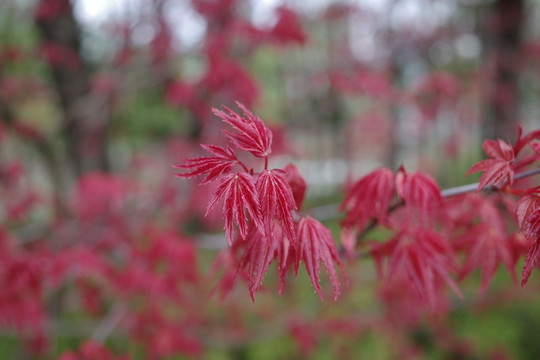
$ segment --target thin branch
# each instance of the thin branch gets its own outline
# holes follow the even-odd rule
[[[127,308],[124,304],[120,303],[115,303],[107,315],[97,325],[91,335],[91,339],[99,343],[104,343],[109,336],[113,333],[115,329],[128,312]]]
[[[479,183],[473,183],[465,185],[451,188],[447,189],[441,191],[441,195],[444,197],[450,197],[465,194],[470,192],[477,191]],[[540,173],[540,168],[534,169],[524,172],[515,175],[514,180],[517,180],[529,177]],[[496,191],[500,188],[489,186],[482,189],[488,191]]]
[[[201,234],[196,237],[197,245],[201,248],[212,250],[220,250],[228,246],[223,232],[215,234]],[[339,211],[339,204],[328,204],[310,209],[306,212],[318,221],[324,221],[338,219],[343,215]],[[479,182],[464,185],[441,190],[442,197],[447,198],[477,191]],[[357,236],[358,239],[362,239],[379,224],[377,219],[371,219]],[[523,172],[515,175],[514,180],[520,180],[535,175],[540,174],[540,168]],[[392,212],[404,205],[404,201],[400,200],[394,204],[388,209],[388,213]],[[481,191],[499,191],[497,187],[488,186]],[[339,249],[342,254],[344,249]]]
[[[461,195],[472,192],[478,191],[479,182],[470,184],[469,184],[441,190],[441,196],[445,198]],[[374,218],[367,224],[361,232],[357,236],[358,241],[363,238],[372,230],[378,225],[378,219]],[[514,180],[518,180],[532,176],[540,173],[540,168],[534,169],[520,173],[514,176]],[[387,214],[392,212],[403,205],[405,203],[401,201],[395,204],[388,209]],[[499,187],[495,187],[490,185],[482,189],[482,191],[497,191],[501,189]],[[357,252],[356,258],[361,258],[365,257],[365,251],[363,252]],[[340,254],[344,253],[342,247],[339,250]],[[358,242],[357,246],[362,242]]]

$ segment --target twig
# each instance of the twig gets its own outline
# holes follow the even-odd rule
[[[215,234],[201,234],[196,237],[197,245],[201,248],[212,250],[219,250],[227,247],[227,242],[223,233]],[[309,215],[320,221],[334,220],[339,218],[343,215],[339,211],[339,204],[330,204],[316,207],[306,211]],[[461,195],[468,193],[477,191],[479,182],[464,185],[441,190],[441,196],[445,198]],[[365,236],[378,225],[378,220],[375,218],[368,222],[361,232],[356,237],[361,240]],[[535,175],[540,174],[540,168],[523,172],[515,175],[514,180],[520,180]],[[397,202],[388,209],[389,214],[405,204],[403,201]],[[499,187],[487,186],[482,191],[498,191]],[[344,252],[341,248],[339,252]]]
[[[105,318],[102,319],[97,325],[91,335],[91,339],[99,343],[104,343],[106,340],[112,333],[119,324],[124,317],[128,312],[128,310],[124,304],[117,302],[113,306]]]
[[[478,188],[479,183],[474,183],[465,185],[451,188],[447,189],[441,191],[441,195],[444,197],[450,197],[460,195],[471,192],[476,191]],[[517,180],[532,176],[540,173],[540,168],[534,169],[515,175],[514,180]],[[488,186],[483,189],[490,191],[494,191],[498,190],[498,187]]]

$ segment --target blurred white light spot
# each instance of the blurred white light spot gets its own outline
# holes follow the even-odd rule
[[[134,29],[131,37],[133,42],[137,46],[142,46],[147,45],[151,42],[155,35],[155,29],[152,25],[145,23],[139,23]]]
[[[170,2],[166,9],[166,15],[167,21],[170,25],[172,30],[181,43],[183,48],[190,48],[194,47],[202,41],[206,33],[206,22],[203,17],[190,6],[189,2]]]
[[[457,53],[460,57],[465,58],[475,58],[479,56],[481,51],[481,44],[479,38],[475,35],[468,33],[469,34],[464,34],[458,37],[455,41],[454,45]]]

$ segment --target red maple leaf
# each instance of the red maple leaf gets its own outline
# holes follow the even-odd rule
[[[471,167],[465,175],[481,171],[484,171],[479,181],[478,190],[480,190],[487,186],[497,186],[507,182],[511,185],[513,182],[514,172],[511,166],[515,158],[514,149],[507,143],[499,139],[496,141],[488,139],[484,141],[483,148],[485,152],[491,159],[482,160]]]
[[[427,221],[429,226],[433,225],[436,214],[444,211],[444,205],[440,190],[434,179],[428,175],[420,172],[410,173],[406,173],[402,166],[396,176],[396,186],[398,194],[403,200],[410,218],[412,219],[415,215],[419,223],[423,224]]]
[[[442,237],[433,231],[421,228],[410,231],[400,233],[392,240],[395,244],[391,252],[389,264],[389,278],[392,278],[401,272],[405,273],[408,279],[428,302],[433,306],[437,297],[435,291],[438,287],[436,282],[442,281],[448,285],[461,298],[462,296],[460,290],[450,276],[455,270],[452,260],[452,250]]]
[[[248,237],[247,248],[243,255],[241,262],[242,266],[248,266],[249,282],[249,289],[252,300],[254,301],[254,296],[262,284],[263,279],[271,263],[277,255],[279,244],[273,237],[267,239],[256,227],[252,227]]]
[[[496,227],[489,226],[488,224],[481,224],[465,231],[467,232],[456,241],[464,243],[467,248],[467,257],[460,273],[460,278],[464,278],[477,268],[481,268],[481,282],[480,293],[484,293],[492,279],[500,263],[504,265],[515,281],[515,273],[513,267],[512,255],[510,245],[512,244],[504,237],[504,232],[500,232]]]
[[[321,261],[326,268],[333,285],[334,291],[334,300],[337,300],[340,293],[340,285],[334,265],[334,261],[340,266],[343,274],[345,274],[340,258],[330,231],[318,221],[308,216],[301,218],[298,227],[298,243],[296,257],[296,272],[297,274],[299,264],[302,259],[305,263],[306,269],[310,277],[312,283],[322,302],[323,298],[322,290],[319,284],[320,280],[319,274],[320,266]]]
[[[223,302],[226,297],[233,289],[238,275],[241,280],[248,282],[248,279],[244,276],[245,274],[238,271],[238,261],[236,253],[239,247],[243,247],[245,245],[243,240],[241,246],[237,246],[239,242],[235,240],[233,246],[222,250],[218,253],[213,262],[208,273],[207,281],[219,275],[219,281],[215,284],[210,292],[210,297],[218,293],[220,301]]]
[[[264,230],[266,237],[271,238],[273,235],[273,221],[276,216],[281,223],[284,233],[294,246],[296,242],[296,233],[294,227],[294,221],[292,211],[296,209],[295,201],[293,196],[291,187],[284,178],[285,171],[278,169],[272,170],[265,170],[260,174],[256,185],[259,196],[261,206],[261,210],[264,226]]]
[[[245,104],[249,106],[255,102],[259,95],[259,88],[253,77],[245,67],[241,63],[225,58],[222,53],[224,44],[222,36],[218,36],[209,46],[209,65],[206,74],[195,84],[198,89],[203,89],[203,91],[212,94],[218,94],[229,99],[237,99]]]
[[[360,231],[370,218],[378,218],[379,223],[384,223],[390,202],[394,195],[394,173],[390,170],[386,168],[380,168],[370,173],[353,184],[348,191],[340,208],[347,211],[345,222],[345,227],[353,227],[355,224]]]
[[[537,188],[531,189],[533,192],[522,197],[518,202],[514,211],[515,216],[520,230],[527,239],[534,242],[533,246],[530,247],[527,255],[522,273],[522,281],[521,286],[524,286],[527,282],[530,276],[532,269],[536,263],[540,254],[540,199],[536,194]]]
[[[533,246],[530,248],[526,258],[522,274],[522,281],[521,285],[524,286],[527,282],[533,268],[537,261],[540,256],[540,208],[536,208],[535,210],[531,212],[524,224],[525,227],[524,234],[527,238],[533,240],[534,242]]]
[[[540,207],[540,198],[533,194],[529,194],[522,197],[517,203],[514,212],[519,228],[522,232],[527,230],[527,222],[530,216],[534,211]]]
[[[129,183],[119,176],[115,176],[108,174],[96,172],[89,173],[80,178],[77,186],[77,190],[73,200],[74,210],[78,217],[83,221],[91,222],[100,219],[111,219],[120,214],[128,192],[129,187]]]
[[[258,227],[263,229],[260,205],[254,182],[252,176],[245,172],[241,172],[236,174],[230,174],[222,178],[221,182],[215,189],[205,215],[206,216],[220,199],[224,198],[224,203],[222,215],[225,221],[226,236],[230,245],[233,243],[234,225],[236,223],[242,238],[246,238],[248,231],[248,221],[244,209],[246,209],[248,214]]]
[[[165,101],[170,104],[174,106],[184,105],[185,106],[189,106],[196,101],[197,91],[198,89],[193,85],[184,83],[179,80],[171,80],[168,84],[166,89],[165,96]]]
[[[540,155],[540,143],[538,142],[531,142],[530,145],[533,150],[534,150],[537,155]]]
[[[290,258],[289,253],[290,243],[283,233],[281,226],[276,222],[274,222],[273,236],[269,238],[265,237],[256,227],[252,227],[248,236],[247,247],[242,257],[241,264],[242,267],[248,266],[249,282],[249,288],[252,299],[254,302],[254,296],[262,284],[263,279],[272,261],[277,258],[279,259],[278,266],[278,270],[280,277],[280,292],[282,294],[285,276],[289,266],[289,262]]]
[[[202,145],[200,146],[214,156],[192,158],[186,159],[184,164],[175,165],[174,168],[189,169],[189,172],[182,174],[176,174],[176,176],[187,178],[188,177],[192,177],[204,174],[208,174],[205,179],[201,183],[201,185],[212,181],[222,174],[230,172],[234,165],[239,162],[233,149],[229,147],[225,149],[221,147],[213,145]]]
[[[282,169],[286,172],[285,177],[292,190],[293,195],[297,209],[301,209],[305,195],[306,191],[307,185],[305,181],[297,167],[293,164],[288,164]]]
[[[515,245],[512,239],[506,237],[506,225],[496,205],[492,200],[477,193],[462,197],[459,201],[463,204],[458,208],[454,207],[452,216],[453,224],[459,230],[459,234],[451,241],[455,250],[465,250],[466,258],[460,273],[460,278],[466,277],[474,270],[479,268],[481,272],[481,282],[480,293],[485,292],[499,265],[503,264],[516,284],[516,277],[514,269],[515,261],[513,255]],[[455,216],[459,210],[463,213],[457,217]],[[463,216],[469,216],[468,222]]]
[[[307,40],[307,36],[302,29],[300,21],[295,12],[282,6],[275,11],[279,14],[279,18],[274,27],[269,33],[271,39],[280,44],[295,43],[304,44]]]
[[[246,117],[242,117],[225,106],[223,108],[226,112],[217,109],[213,109],[213,113],[224,121],[238,131],[238,133],[233,133],[226,130],[222,130],[226,137],[230,139],[234,145],[240,149],[250,152],[255,156],[261,158],[267,157],[271,153],[272,133],[264,124],[260,118],[251,112],[240,103],[236,102],[237,106],[242,109]]]

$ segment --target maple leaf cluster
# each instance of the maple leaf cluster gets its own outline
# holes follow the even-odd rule
[[[539,204],[538,187],[529,187],[525,189],[514,187],[514,180],[519,176],[528,175],[524,170],[527,166],[534,165],[540,158],[540,153],[537,141],[540,137],[540,130],[534,131],[522,137],[522,130],[520,129],[517,140],[513,146],[499,139],[498,141],[486,140],[483,146],[485,153],[490,157],[474,165],[467,174],[480,171],[484,172],[481,177],[477,189],[494,188],[503,193],[515,194],[520,197],[513,209],[519,231],[532,243],[528,251],[522,273],[522,287],[526,284],[533,268],[540,256],[539,246],[540,240]],[[506,260],[505,264],[508,268],[511,260]],[[529,170],[533,175],[538,169]],[[496,211],[491,212],[496,216]],[[530,151],[524,151],[527,147]],[[508,259],[508,255],[502,254]]]
[[[442,297],[439,293],[447,285],[461,298],[461,293],[456,282],[465,278],[478,268],[481,273],[480,292],[485,292],[499,265],[503,265],[516,283],[514,267],[526,248],[523,237],[531,243],[523,270],[522,287],[526,283],[540,254],[540,187],[524,188],[516,187],[516,181],[540,172],[534,165],[540,158],[539,146],[536,141],[540,136],[539,130],[522,137],[521,131],[514,146],[501,140],[486,140],[482,146],[488,158],[473,165],[466,175],[477,172],[483,172],[477,185],[467,186],[460,191],[442,192],[433,178],[421,172],[409,173],[402,167],[395,173],[386,167],[375,170],[348,186],[341,208],[346,213],[342,225],[342,243],[348,255],[355,256],[357,249],[368,243],[379,273],[384,280],[386,289],[400,278],[411,287],[432,305],[436,305]],[[385,241],[362,241],[375,227],[384,227],[395,234]],[[501,214],[501,208],[515,214],[519,234],[513,233]],[[495,192],[493,196],[479,193],[480,189]],[[515,202],[512,195],[516,195],[520,198]]]
[[[377,169],[354,183],[348,190],[341,207],[347,213],[343,222],[344,234],[348,237],[347,248],[349,255],[354,255],[358,235],[364,232],[370,221],[386,227],[394,231],[395,235],[383,243],[372,242],[372,254],[378,267],[379,274],[389,281],[404,276],[407,282],[434,306],[437,295],[436,291],[441,288],[441,283],[447,284],[461,297],[461,293],[450,274],[455,271],[454,254],[445,236],[437,232],[435,227],[436,221],[445,216],[442,197],[438,186],[433,178],[421,172],[407,173],[402,166],[396,173],[386,168]],[[399,207],[401,211],[389,212]],[[395,198],[395,204],[390,205]]]
[[[386,168],[377,169],[348,186],[341,207],[345,214],[342,224],[342,244],[344,252],[350,257],[367,244],[385,288],[400,282],[414,290],[433,307],[442,304],[442,293],[448,286],[458,297],[462,297],[458,283],[479,268],[482,275],[480,292],[486,291],[499,265],[503,265],[515,281],[514,268],[524,249],[523,236],[532,243],[524,266],[522,285],[526,282],[540,254],[540,188],[520,189],[514,187],[516,180],[529,175],[524,171],[539,159],[539,147],[535,140],[540,136],[538,131],[519,138],[513,146],[501,140],[484,142],[484,149],[489,158],[473,165],[467,174],[484,171],[477,186],[460,193],[442,193],[434,178],[422,172],[407,172],[402,165],[396,172]],[[187,159],[175,167],[184,170],[180,177],[206,176],[200,184],[216,183],[206,211],[206,216],[221,202],[226,237],[233,255],[219,257],[218,263],[226,267],[237,266],[236,270],[228,270],[220,287],[224,295],[230,290],[238,274],[244,270],[252,299],[259,289],[271,263],[276,259],[280,282],[279,291],[283,291],[286,274],[292,264],[297,274],[300,262],[304,263],[316,293],[323,299],[319,275],[321,262],[325,267],[334,287],[334,298],[339,297],[340,287],[335,264],[344,267],[330,231],[316,219],[300,213],[307,185],[296,167],[290,163],[283,169],[268,169],[273,135],[261,119],[237,102],[243,116],[227,108],[212,111],[233,129],[221,131],[233,146],[201,145],[210,155]],[[513,234],[500,213],[501,206],[515,213],[518,227],[524,236]],[[384,241],[363,240],[376,227],[385,227],[394,234]],[[237,154],[239,150],[249,153],[261,161],[261,169],[257,171],[247,166]],[[500,196],[489,196],[471,191],[493,190]],[[516,206],[505,194],[520,196]],[[239,255],[239,261],[232,260]]]
[[[233,129],[221,131],[236,149],[247,152],[264,161],[264,167],[260,171],[256,171],[238,158],[234,149],[230,147],[225,148],[214,145],[200,145],[211,155],[188,159],[175,167],[187,171],[177,175],[183,177],[206,176],[201,184],[218,181],[206,211],[207,216],[219,202],[223,202],[222,217],[225,223],[226,237],[231,248],[245,247],[239,266],[247,269],[249,276],[249,287],[252,298],[259,289],[272,261],[277,259],[280,278],[280,292],[282,292],[286,273],[292,263],[297,275],[300,262],[304,262],[314,288],[322,300],[323,296],[319,279],[320,263],[324,265],[328,272],[334,288],[334,300],[340,295],[340,285],[334,263],[338,264],[343,271],[343,266],[331,233],[323,224],[308,215],[303,216],[299,213],[306,189],[306,184],[297,168],[291,164],[282,169],[268,169],[273,136],[272,132],[259,118],[237,101],[238,106],[243,112],[243,116],[226,107],[221,110],[213,109],[214,113]]]

